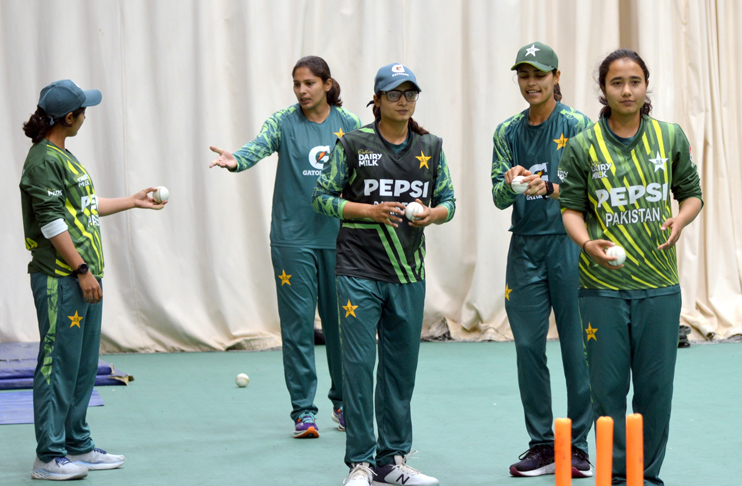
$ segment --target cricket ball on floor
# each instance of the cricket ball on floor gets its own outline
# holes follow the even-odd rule
[[[525,193],[529,186],[529,183],[523,183],[524,176],[516,176],[511,183],[511,187],[515,193],[520,194]]]
[[[164,186],[159,186],[153,193],[153,198],[157,203],[161,203],[169,200],[169,193],[168,189]]]
[[[416,215],[421,214],[424,210],[423,206],[416,202],[410,202],[405,209],[405,215],[409,221],[413,221],[417,219]]]
[[[242,373],[241,373],[239,374],[238,374],[235,380],[237,386],[241,388],[245,387],[247,386],[249,382],[249,378],[246,374]]]
[[[606,255],[613,256],[617,257],[616,260],[609,261],[608,263],[614,266],[620,266],[625,262],[626,258],[626,252],[622,247],[618,246],[614,246],[606,249]]]

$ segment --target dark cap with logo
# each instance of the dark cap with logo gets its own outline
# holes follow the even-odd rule
[[[52,120],[58,118],[63,117],[67,114],[83,107],[95,106],[100,103],[102,99],[102,95],[100,91],[95,89],[84,91],[71,80],[60,80],[52,83],[42,89],[38,104]]]
[[[375,78],[374,89],[375,94],[392,90],[403,83],[408,81],[415,85],[418,91],[422,91],[417,82],[414,73],[407,67],[398,63],[392,63],[379,69]]]
[[[539,42],[535,42],[523,46],[518,52],[515,64],[510,68],[515,71],[520,64],[529,64],[544,72],[549,72],[558,69],[558,57],[551,47]]]

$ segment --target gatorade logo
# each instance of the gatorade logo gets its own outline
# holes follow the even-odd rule
[[[396,73],[404,73],[405,71],[404,66],[400,64],[395,64],[397,65],[392,66],[392,71]]]
[[[304,170],[302,175],[316,176],[320,175],[324,165],[329,160],[330,148],[329,146],[316,146],[309,151],[308,158],[310,165],[316,170]]]
[[[549,181],[549,177],[547,173],[548,169],[548,163],[546,162],[544,163],[536,164],[530,167],[528,170],[532,174],[538,175],[541,180],[545,181]],[[526,195],[526,201],[537,200],[543,200],[543,197],[539,195],[531,196]]]

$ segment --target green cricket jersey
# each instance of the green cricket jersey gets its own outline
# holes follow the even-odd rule
[[[342,219],[344,205],[349,201],[371,204],[386,202],[398,202],[406,204],[419,198],[427,207],[445,206],[448,212],[447,222],[453,217],[455,209],[453,185],[442,148],[442,139],[430,134],[422,135],[410,132],[407,144],[399,153],[380,135],[376,122],[344,136],[336,145],[317,183],[312,204],[316,212]],[[397,228],[369,220],[343,220],[337,239],[336,275],[365,278],[394,283],[414,283],[425,279],[424,265],[425,247],[423,229],[409,226],[408,221],[404,218]]]
[[[311,207],[311,197],[318,178],[336,140],[345,134],[360,127],[360,119],[347,110],[333,105],[329,115],[322,123],[311,122],[304,115],[298,103],[272,115],[264,124],[258,136],[233,154],[238,164],[235,172],[246,170],[274,152],[278,151],[278,163],[273,195],[271,231],[270,235],[271,245],[323,249],[334,249],[339,225],[338,220],[315,213]]]
[[[89,267],[92,274],[99,278],[103,276],[104,262],[101,240],[97,198],[92,180],[86,170],[71,153],[44,139],[30,149],[24,164],[20,185],[26,248],[32,252],[32,260],[27,268],[29,273],[40,272],[53,277],[71,276],[73,270],[57,252],[50,240],[45,237],[44,233],[54,236],[67,230],[78,252]]]
[[[528,109],[510,118],[498,126],[493,136],[494,143],[491,176],[493,187],[492,192],[495,205],[500,209],[505,209],[513,205],[510,231],[516,234],[526,235],[565,234],[558,201],[554,199],[515,193],[504,179],[504,174],[513,167],[520,165],[534,174],[538,174],[542,180],[560,183],[557,173],[560,159],[567,140],[586,128],[591,122],[587,116],[557,101],[556,106],[547,120],[540,124],[533,126],[528,123]]]
[[[583,213],[590,238],[610,240],[625,249],[627,256],[624,268],[616,271],[607,270],[597,264],[583,251],[580,257],[580,284],[581,288],[612,291],[658,289],[679,285],[675,247],[659,252],[657,247],[667,241],[671,230],[661,231],[661,225],[673,215],[669,192],[680,202],[692,197],[702,199],[699,175],[692,160],[689,142],[679,126],[643,116],[638,132],[628,145],[623,144],[610,132],[605,118],[571,139],[565,148],[559,168],[559,173],[562,180],[559,199],[562,209],[570,209]]]

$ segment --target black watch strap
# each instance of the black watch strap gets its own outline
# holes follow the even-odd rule
[[[543,196],[547,197],[554,193],[554,187],[553,183],[549,181],[545,181],[546,191],[545,195]]]
[[[89,269],[89,266],[85,263],[83,263],[79,265],[77,269],[73,271],[72,275],[75,276],[88,273]]]

